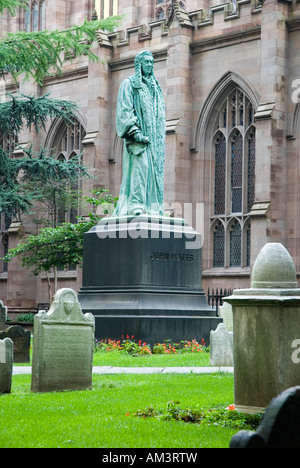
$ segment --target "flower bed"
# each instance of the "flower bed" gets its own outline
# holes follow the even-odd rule
[[[177,343],[172,343],[171,340],[166,340],[162,343],[153,344],[153,347],[141,340],[135,341],[133,336],[129,337],[128,334],[125,339],[123,336],[121,340],[115,340],[109,339],[98,341],[100,340],[95,340],[95,352],[105,352],[122,351],[131,355],[137,354],[141,355],[158,354],[172,354],[209,352],[209,347],[206,346],[204,340],[202,339],[200,345],[195,338],[192,341],[184,340]]]

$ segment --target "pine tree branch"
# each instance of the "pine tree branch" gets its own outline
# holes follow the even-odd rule
[[[16,13],[16,10],[20,7],[26,8],[26,7],[28,4],[29,3],[25,0],[0,0],[0,13],[3,13],[6,8],[13,17]]]
[[[48,119],[61,118],[67,123],[71,123],[71,120],[74,116],[74,112],[78,107],[76,103],[69,101],[50,98],[48,94],[39,97],[24,95],[25,94],[13,95],[8,93],[10,100],[6,102],[0,103],[0,131],[4,134],[18,134],[22,127],[26,124],[27,128],[34,127],[37,132],[41,129],[46,130],[45,126]]]
[[[9,71],[15,80],[23,73],[26,80],[32,77],[41,85],[44,78],[50,74],[49,70],[53,69],[51,74],[60,74],[62,71],[62,66],[66,59],[69,59],[75,56],[81,56],[85,55],[94,61],[98,61],[99,57],[93,53],[92,46],[96,33],[100,29],[110,31],[114,30],[122,16],[116,16],[104,20],[86,21],[80,26],[75,26],[63,31],[52,31],[20,32],[12,34],[8,34],[4,39],[0,40],[0,60],[1,66],[0,75],[4,76]]]

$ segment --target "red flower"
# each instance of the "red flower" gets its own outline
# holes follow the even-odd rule
[[[235,406],[236,405],[232,404],[228,406],[227,409],[230,410],[235,410]]]

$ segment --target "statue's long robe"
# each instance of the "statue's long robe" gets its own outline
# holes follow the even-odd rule
[[[147,85],[144,80],[137,85],[134,75],[125,80],[121,84],[118,97],[116,122],[118,136],[124,139],[123,170],[123,176],[120,191],[119,201],[114,216],[120,216],[136,214],[135,210],[152,215],[163,215],[164,211],[163,203],[164,195],[164,170],[165,148],[165,106],[162,91],[154,76]],[[144,136],[149,138],[150,143],[137,143],[134,138],[135,133],[140,133]]]

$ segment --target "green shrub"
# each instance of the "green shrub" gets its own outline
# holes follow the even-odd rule
[[[29,322],[33,323],[34,322],[34,318],[35,314],[33,313],[20,313],[17,318],[17,322]]]

